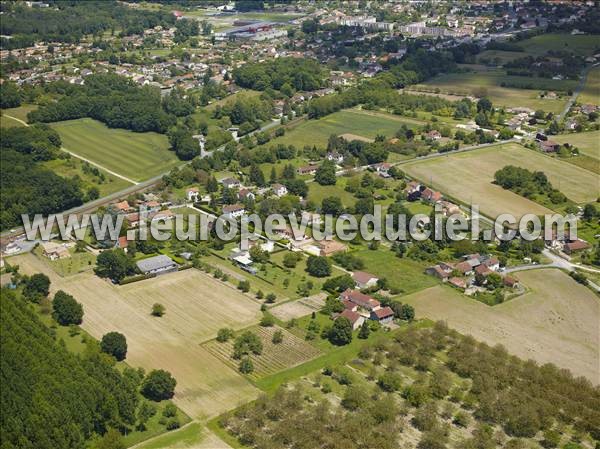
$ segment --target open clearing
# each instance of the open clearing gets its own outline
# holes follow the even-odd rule
[[[168,150],[169,146],[167,136],[152,132],[144,133],[137,133],[122,129],[111,129],[102,123],[88,118],[65,121],[51,124],[60,134],[64,148],[77,155],[90,160],[114,172],[137,181],[141,181],[160,174],[178,165],[179,161],[174,152]]]
[[[320,310],[325,304],[325,299],[327,295],[324,293],[320,293],[310,297],[284,303],[276,306],[269,309],[269,312],[277,318],[283,321],[288,321],[294,318],[299,318]]]
[[[577,100],[580,104],[585,104],[592,103],[590,104],[600,105],[600,67],[595,67],[589,71],[587,76],[585,85]]]
[[[311,344],[278,326],[266,327],[255,326],[249,330],[259,336],[263,344],[263,349],[261,355],[249,354],[255,370],[247,376],[255,380],[301,364],[320,355],[321,351]],[[236,370],[240,362],[232,357],[235,338],[225,342],[211,341],[203,344],[204,348],[213,355]],[[278,329],[283,333],[283,341],[277,345],[272,342],[273,335]]]
[[[315,145],[322,146],[327,144],[328,138],[332,135],[351,134],[358,135],[364,138],[373,139],[379,134],[392,138],[404,122],[409,127],[414,127],[416,124],[414,119],[405,119],[401,117],[383,113],[374,114],[364,111],[354,109],[339,111],[317,120],[308,120],[289,131],[283,136],[272,140],[268,145],[281,143],[287,145],[292,144],[299,148],[307,145],[311,146]]]
[[[199,344],[215,337],[218,328],[227,326],[236,329],[244,328],[257,322],[260,316],[259,305],[237,292],[194,269],[178,272],[123,286],[116,286],[89,273],[83,273],[65,278],[60,277],[46,267],[44,263],[31,254],[13,257],[11,263],[20,265],[22,274],[42,272],[50,276],[52,293],[61,289],[71,294],[83,304],[85,313],[82,328],[99,340],[108,331],[117,331],[126,335],[128,346],[127,363],[135,367],[140,366],[147,370],[161,368],[170,371],[177,380],[174,402],[192,418],[215,416],[254,398],[258,392],[247,380],[213,356]],[[160,318],[153,317],[149,314],[152,306],[157,301],[166,307],[166,314]]]
[[[417,317],[446,321],[449,326],[464,334],[469,334],[478,340],[491,344],[502,344],[513,354],[525,359],[532,359],[540,363],[552,362],[560,367],[569,369],[576,375],[585,376],[596,384],[600,383],[599,363],[600,331],[600,303],[591,291],[574,281],[563,272],[555,269],[542,269],[519,272],[514,275],[532,291],[505,303],[491,307],[469,298],[446,286],[438,286],[401,298],[401,302],[410,303],[415,307]]]
[[[503,70],[489,70],[485,69],[467,73],[456,73],[442,74],[422,84],[415,86],[416,90],[425,88],[434,89],[439,89],[441,93],[460,95],[477,95],[483,92],[494,104],[507,107],[514,107],[518,106],[527,107],[535,110],[541,109],[547,112],[560,113],[564,107],[568,98],[556,99],[543,99],[538,97],[542,90],[552,90],[565,91],[576,88],[577,81],[562,81],[540,78],[533,78],[513,76],[507,76]],[[507,84],[514,83],[525,85],[531,85],[533,89],[526,89],[502,87],[503,82]],[[479,66],[467,66],[472,69]]]
[[[593,201],[598,197],[600,188],[597,179],[597,175],[589,171],[544,155],[538,152],[527,149],[518,144],[509,143],[485,148],[469,152],[449,155],[445,157],[405,164],[403,168],[406,172],[439,190],[467,204],[479,204],[481,212],[494,218],[503,213],[510,213],[518,217],[531,212],[537,215],[551,213],[549,209],[492,183],[496,171],[507,165],[519,166],[534,171],[543,171],[553,185],[573,201],[580,203]]]

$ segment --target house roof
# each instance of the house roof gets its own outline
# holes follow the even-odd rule
[[[171,259],[165,255],[156,256],[141,260],[137,262],[137,266],[142,272],[146,272],[173,267],[175,267],[178,265]]]
[[[237,203],[239,204],[227,205],[223,206],[223,212],[225,213],[229,213],[237,211],[244,210],[245,208],[245,206],[241,204]]]
[[[590,245],[585,241],[583,240],[576,240],[571,242],[565,243],[565,249],[567,249],[571,251],[581,250],[589,248]]]
[[[503,280],[504,285],[511,287],[514,287],[518,282],[518,280],[508,275],[504,277]]]
[[[361,317],[361,315],[349,309],[344,309],[346,310],[342,311],[336,319],[340,317],[344,317],[348,319],[351,323],[352,324],[356,323]]]
[[[130,205],[129,204],[126,200],[118,203],[115,203],[114,207],[122,211],[125,211],[130,209]]]
[[[365,284],[369,282],[370,280],[374,279],[378,279],[376,276],[366,272],[360,271],[354,271],[352,275],[353,279],[357,282],[361,284]]]
[[[482,264],[476,267],[475,268],[475,272],[478,274],[486,276],[492,273],[492,270],[491,270],[486,266]]]
[[[454,268],[463,274],[473,270],[473,268],[469,261],[462,261],[464,262],[457,263]]]
[[[460,288],[466,288],[466,284],[465,280],[457,277],[451,277],[448,282],[453,285]]]
[[[378,319],[384,319],[394,315],[394,313],[392,309],[388,306],[379,309],[372,312],[377,318]]]
[[[121,248],[127,248],[128,246],[128,241],[126,236],[120,236],[118,240],[118,247]]]
[[[356,290],[351,290],[349,289],[342,293],[342,299],[346,299],[352,302],[361,307],[370,308],[374,308],[380,306],[380,302],[361,292]]]

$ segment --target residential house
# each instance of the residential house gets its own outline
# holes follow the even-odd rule
[[[288,191],[287,187],[279,183],[274,183],[271,187],[274,194],[279,197],[285,196],[288,192]]]
[[[486,277],[492,273],[492,270],[486,266],[482,264],[481,264],[476,267],[475,268],[474,270],[476,274]]]
[[[234,178],[228,177],[230,178],[225,178],[220,181],[223,186],[227,188],[233,188],[238,189],[242,186],[241,185],[240,181]]]
[[[559,150],[560,146],[561,145],[556,142],[551,140],[548,140],[544,141],[540,141],[539,144],[540,148],[543,152],[548,153],[556,152]]]
[[[43,255],[51,260],[65,259],[71,257],[70,253],[67,246],[65,244],[61,244],[54,242],[48,241],[50,242],[43,242],[39,245],[42,247],[42,251]]]
[[[425,134],[426,139],[433,140],[438,140],[442,138],[442,136],[440,132],[436,130],[431,130]]]
[[[237,203],[237,204],[223,206],[223,215],[228,218],[238,218],[245,214],[246,213],[245,208],[246,207],[242,204]]]
[[[421,199],[422,199],[429,202],[434,203],[441,201],[442,197],[442,194],[429,188],[425,188],[421,193]]]
[[[385,162],[380,163],[374,164],[370,166],[374,171],[382,177],[386,178],[390,177],[389,173],[389,169],[392,168],[392,164]]]
[[[170,220],[174,218],[175,214],[170,210],[168,209],[164,209],[166,210],[159,211],[152,215],[151,220],[153,222],[160,220],[165,221],[165,222]]]
[[[194,202],[198,202],[199,193],[199,189],[196,187],[191,187],[186,190],[186,195],[187,201]]]
[[[328,152],[326,156],[326,159],[333,162],[337,164],[341,164],[344,160],[344,156],[341,154],[337,152]]]
[[[296,172],[300,175],[314,175],[319,167],[319,165],[315,164],[310,164],[310,165],[299,167]]]
[[[369,311],[378,310],[381,306],[380,302],[361,292],[357,290],[352,290],[348,289],[339,296],[341,301],[347,300],[357,305],[358,307]]]
[[[436,265],[426,269],[425,272],[430,275],[434,276],[445,282],[449,279],[452,269],[449,270],[441,267],[440,265]]]
[[[343,252],[347,251],[347,246],[342,243],[335,240],[322,240],[317,243],[320,249],[320,255],[327,257],[339,252]]]
[[[165,255],[156,256],[140,260],[136,264],[139,269],[143,273],[147,275],[152,275],[156,276],[169,273],[174,272],[178,270],[178,265],[171,259]]]
[[[355,330],[359,329],[365,321],[365,317],[356,312],[349,309],[346,309],[340,313],[336,318],[337,319],[343,317],[349,320],[352,326],[352,329]]]
[[[566,254],[570,255],[576,252],[582,251],[586,249],[591,248],[590,247],[589,243],[583,240],[577,240],[571,241],[564,244],[563,249],[563,250]]]
[[[256,195],[250,190],[246,188],[243,188],[239,190],[238,195],[238,199],[241,201],[252,200],[253,202],[256,198]]]
[[[125,218],[131,228],[135,228],[139,226],[140,222],[140,217],[139,213],[135,212],[136,213],[131,213],[126,215]]]
[[[129,204],[126,200],[113,204],[113,207],[117,212],[122,213],[126,213],[132,210],[131,206]]]
[[[508,276],[503,277],[503,282],[504,286],[511,288],[516,288],[520,285],[518,280],[512,277],[507,275]]]
[[[120,236],[117,241],[116,246],[118,248],[123,249],[127,253],[128,241],[126,236]]]
[[[462,290],[464,290],[467,288],[467,284],[465,280],[461,278],[455,277],[453,277],[449,279],[448,283],[453,286]]]
[[[377,283],[379,279],[375,276],[369,273],[361,271],[355,271],[352,275],[356,285],[356,288],[360,289],[364,289],[374,287]]]

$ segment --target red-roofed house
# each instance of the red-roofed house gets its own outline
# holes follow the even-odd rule
[[[480,275],[487,276],[492,273],[494,272],[491,270],[486,266],[482,264],[475,267],[475,272]]]
[[[343,317],[347,318],[350,322],[353,330],[357,330],[364,323],[365,319],[364,317],[356,312],[349,309],[346,309],[340,313],[336,318]]]
[[[129,211],[131,208],[129,204],[125,199],[124,201],[117,203],[113,204],[114,208],[120,212],[124,213]]]
[[[575,252],[584,250],[589,248],[590,246],[586,241],[582,240],[576,240],[574,241],[568,242],[564,244],[563,249],[565,253],[570,255],[571,254]]]
[[[463,290],[467,288],[466,282],[465,280],[457,277],[453,277],[449,279],[449,284],[453,285],[453,286]]]
[[[369,273],[361,271],[355,271],[352,275],[355,282],[357,288],[362,289],[368,288],[372,287],[376,285],[378,281],[377,277]]]
[[[340,300],[344,301],[345,300],[349,301],[355,304],[359,307],[371,311],[376,310],[380,308],[380,302],[361,292],[356,290],[352,290],[348,289],[340,295]]]
[[[430,188],[425,188],[421,193],[421,198],[426,201],[428,201],[434,203],[441,201],[442,197],[442,195],[440,192],[431,190]]]

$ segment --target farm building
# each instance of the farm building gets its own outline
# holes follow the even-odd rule
[[[344,252],[347,250],[347,246],[340,242],[333,240],[325,240],[317,242],[320,249],[320,255],[327,257],[339,252]]]
[[[137,266],[143,274],[150,275],[160,275],[169,273],[177,271],[178,265],[166,255],[160,255],[141,260],[137,262]]]
[[[68,249],[64,244],[60,244],[53,242],[42,242],[41,244],[43,255],[51,260],[55,260],[67,258],[71,256],[71,255]]]
[[[370,314],[370,319],[377,321],[382,324],[386,324],[392,322],[394,318],[394,311],[389,307],[387,306],[376,310],[373,310]]]
[[[340,317],[344,317],[348,319],[352,325],[352,329],[355,330],[357,329],[364,323],[365,319],[363,316],[356,312],[349,309],[346,309],[340,313],[336,318],[336,319]]]
[[[360,271],[355,271],[352,275],[355,282],[357,288],[362,289],[368,288],[372,287],[376,285],[378,281],[377,277],[369,273]]]

